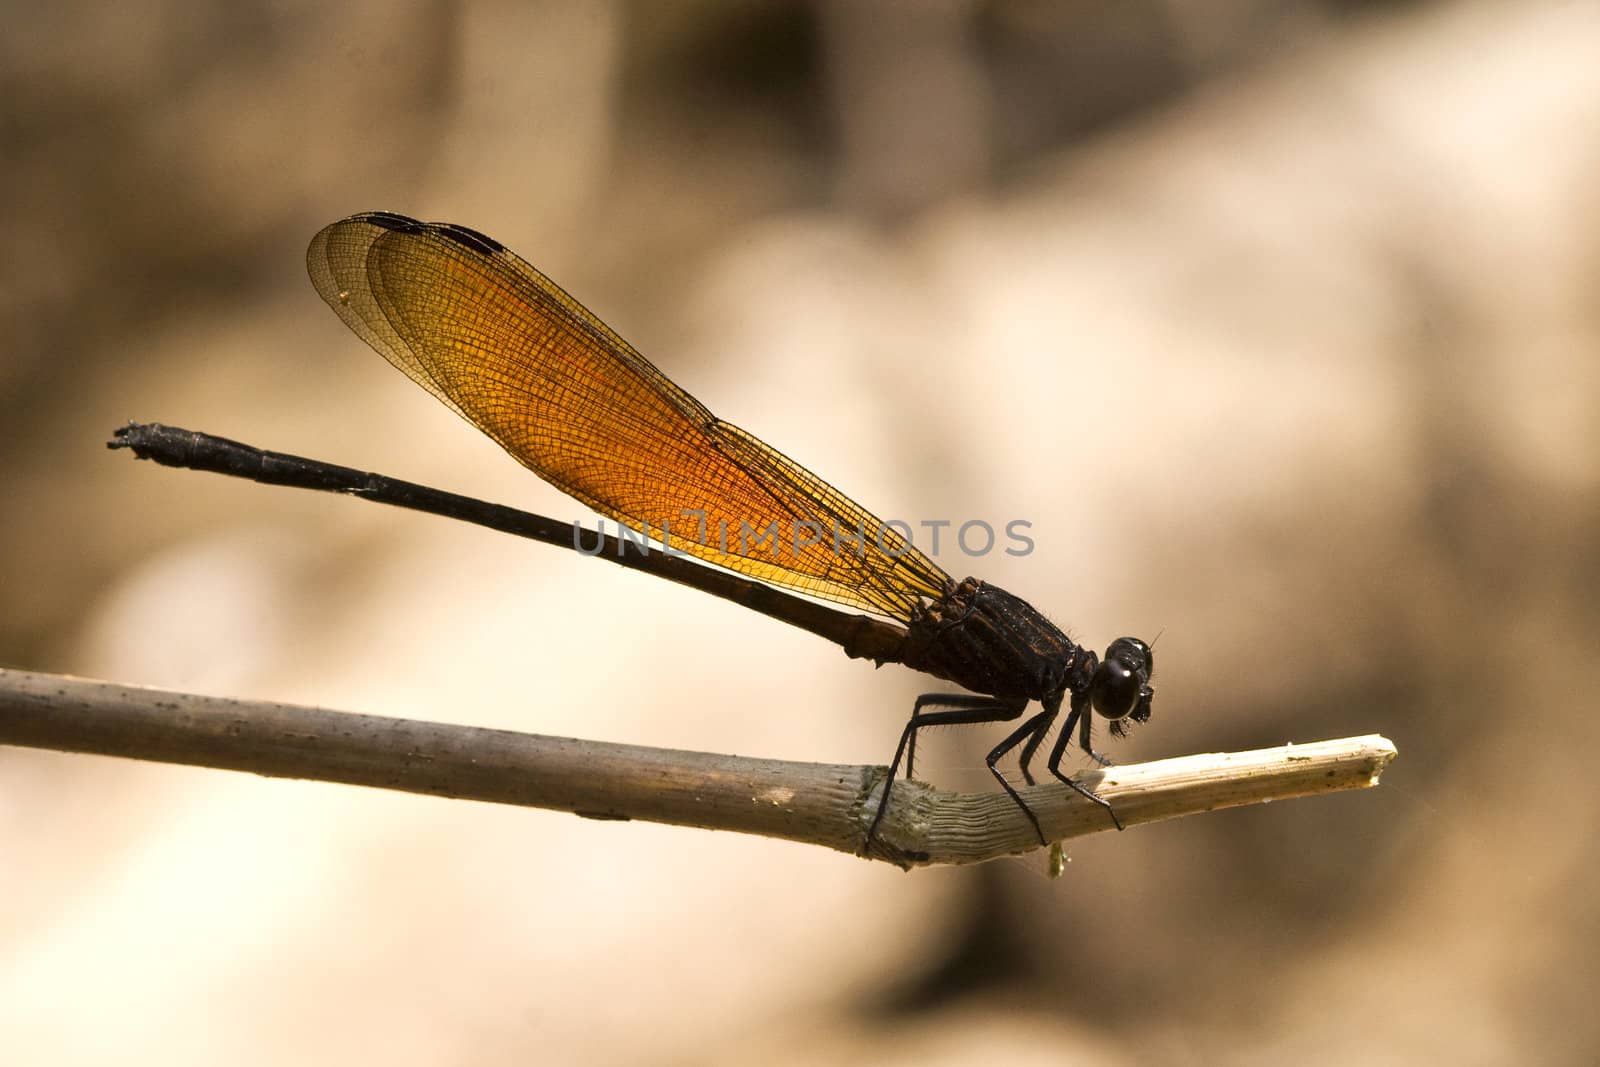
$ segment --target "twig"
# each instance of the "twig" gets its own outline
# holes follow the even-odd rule
[[[785,838],[858,854],[883,785],[884,767],[799,763],[587,741],[139,688],[56,675],[0,669],[0,743],[219,768],[565,811],[600,819],[636,819]],[[1372,786],[1396,749],[1382,736],[1372,735],[1248,752],[1198,755],[1087,772],[1078,779],[1114,805],[1125,827],[1221,808]],[[905,866],[980,862],[1040,847],[1022,813],[1002,794],[952,794],[915,782],[897,782],[873,857]],[[1054,782],[1023,791],[1048,835],[1063,840],[1111,828],[1102,810]]]

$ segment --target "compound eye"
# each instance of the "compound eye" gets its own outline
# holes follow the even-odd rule
[[[1153,657],[1147,644],[1134,638],[1120,638],[1108,647],[1105,658],[1098,666],[1092,678],[1090,693],[1093,707],[1102,716],[1114,722],[1133,714],[1140,722],[1149,717],[1148,704],[1151,693],[1149,681],[1153,668]],[[1142,708],[1143,714],[1136,714]]]
[[[1091,698],[1094,709],[1108,720],[1119,720],[1131,714],[1138,703],[1144,683],[1135,672],[1117,660],[1108,658],[1097,666],[1091,684]]]

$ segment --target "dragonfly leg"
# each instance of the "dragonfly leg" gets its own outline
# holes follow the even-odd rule
[[[1047,762],[1047,767],[1054,776],[1085,798],[1104,808],[1119,831],[1125,828],[1109,802],[1066,775],[1059,766],[1072,737],[1075,725],[1079,727],[1079,746],[1102,766],[1110,766],[1110,761],[1096,753],[1090,747],[1090,728],[1092,715],[1087,694],[1075,694],[1072,699],[1070,711]]]
[[[1027,736],[1027,742],[1023,746],[1019,756],[1019,766],[1025,782],[1031,786],[1036,784],[1031,772],[1031,762],[1037,750],[1048,734],[1050,728],[1059,712],[1060,704],[1057,700],[1054,704],[1046,702],[1044,711],[1028,721],[1023,729],[1019,729],[1013,737],[1019,739],[1023,736]],[[999,746],[1003,752],[1008,742],[1014,743],[1013,738],[1009,738]]]
[[[865,838],[864,852],[868,850],[887,808],[892,785],[903,758],[909,779],[917,730],[928,726],[976,724],[1011,721],[1019,717],[1027,706],[1027,699],[1005,700],[972,694],[945,694],[936,693],[919,696],[914,704],[913,711],[903,731],[886,779],[882,798]],[[1020,798],[994,767],[992,752],[989,767],[1020,805]],[[930,707],[946,710],[923,710]]]
[[[1094,750],[1091,744],[1091,732],[1093,716],[1088,707],[1088,698],[1085,698],[1083,711],[1081,717],[1079,735],[1079,747],[1093,760],[1101,767],[1108,767],[1113,766],[1113,761]],[[1070,735],[1070,728],[1062,732]]]
[[[1048,843],[1036,816],[997,768],[998,761],[1018,744],[1026,740],[1020,758],[1021,772],[1028,786],[1035,784],[1028,764],[1059,713],[1059,703],[1046,705],[1043,711],[1028,719],[1015,731],[993,748],[986,758],[986,762],[991,772],[1032,824],[1042,844]]]

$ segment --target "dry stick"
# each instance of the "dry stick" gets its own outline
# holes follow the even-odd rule
[[[311,779],[566,811],[593,818],[642,820],[751,833],[809,843],[858,854],[883,785],[882,766],[811,764],[614,744],[164,691],[55,675],[0,669],[0,743],[245,771],[267,776]],[[1197,755],[1086,772],[1077,780],[1113,803],[1125,827],[1221,808],[1372,786],[1397,751],[1386,738],[1371,735],[1247,752]],[[897,783],[872,856],[903,866],[976,863],[1040,847],[1026,818],[1004,794],[952,794],[913,781]],[[1110,829],[1104,811],[1057,782],[1022,791],[1050,837],[1062,840]]]

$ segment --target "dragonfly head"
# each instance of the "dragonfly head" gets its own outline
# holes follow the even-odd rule
[[[1112,642],[1093,674],[1090,685],[1090,697],[1094,710],[1109,721],[1112,734],[1123,737],[1129,722],[1142,723],[1149,721],[1154,690],[1149,683],[1153,672],[1153,654],[1149,645],[1137,638],[1123,637]]]

